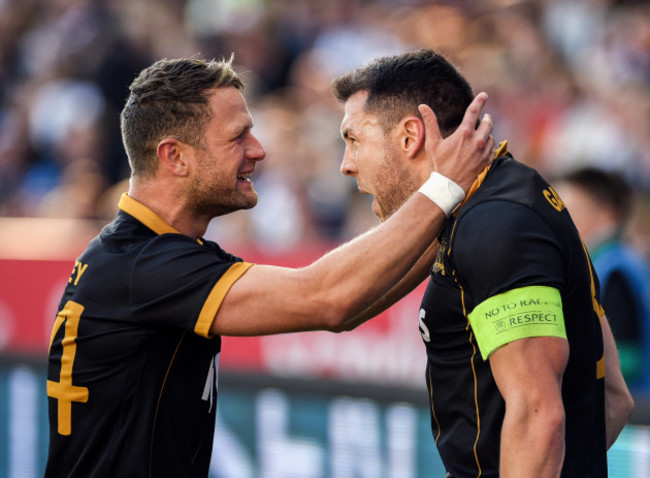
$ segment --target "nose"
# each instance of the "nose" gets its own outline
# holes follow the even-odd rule
[[[265,159],[266,153],[263,147],[259,141],[255,136],[251,134],[250,137],[250,141],[246,152],[248,158],[257,161],[261,161]]]
[[[353,155],[348,152],[348,148],[346,148],[341,164],[340,169],[341,173],[346,176],[352,176],[352,177],[356,176],[357,172],[356,164],[352,156]]]

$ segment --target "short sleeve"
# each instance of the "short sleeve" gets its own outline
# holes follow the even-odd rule
[[[132,271],[130,284],[132,320],[145,325],[187,330],[210,338],[210,329],[213,319],[230,287],[251,265],[214,247],[208,247],[179,234],[163,234],[150,243],[139,255]]]
[[[507,343],[523,338],[541,336],[553,336],[567,339],[560,291],[563,283],[563,261],[556,235],[542,219],[526,206],[504,201],[495,201],[477,206],[463,218],[463,223],[458,225],[453,249],[456,271],[469,296],[467,313],[483,358],[487,360],[491,353]]]
[[[564,283],[564,263],[558,237],[546,222],[529,207],[509,201],[491,201],[477,205],[460,218],[451,251],[455,267],[464,287],[471,298],[474,306],[493,296],[516,288],[539,285],[553,287],[561,290]]]

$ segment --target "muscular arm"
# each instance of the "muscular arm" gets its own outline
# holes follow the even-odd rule
[[[318,329],[336,330],[347,320],[356,316],[389,290],[409,269],[423,251],[422,243],[431,243],[444,221],[444,214],[429,200],[421,194],[415,194],[401,210],[381,225],[348,243],[341,246],[305,268],[295,269],[264,265],[254,265],[234,284],[224,300],[213,324],[212,331],[224,335],[252,335]]]
[[[506,410],[501,435],[500,474],[501,478],[543,478],[560,476],[564,455],[565,445],[564,441],[565,419],[561,392],[562,376],[568,360],[569,352],[568,342],[564,339],[553,337],[534,337],[514,341],[495,351],[490,358],[490,363],[496,383],[506,403]]]
[[[630,417],[634,409],[634,402],[622,376],[619,358],[614,339],[606,316],[604,314],[601,319],[605,359],[605,394],[607,449],[611,447],[617,438]]]
[[[337,330],[347,321],[358,315],[385,294],[407,273],[436,237],[446,218],[442,210],[422,194],[416,192],[393,216],[379,226],[341,246],[305,268],[293,269],[263,265],[253,266],[233,285],[223,301],[211,327],[211,333],[225,335],[251,335],[320,329]],[[492,122],[488,116],[477,129],[473,129],[487,96],[481,93],[469,107],[461,124],[454,134],[443,140],[440,136],[433,113],[428,108],[422,111],[426,130],[426,150],[437,170],[453,180],[467,191],[478,174],[490,161],[495,141],[490,137]]]
[[[372,318],[386,310],[411,292],[428,277],[430,269],[435,260],[438,249],[439,243],[436,239],[429,247],[407,274],[391,289],[383,296],[360,314],[345,323],[342,327],[335,331],[339,332],[352,330]]]

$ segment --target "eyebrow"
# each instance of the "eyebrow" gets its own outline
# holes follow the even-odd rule
[[[254,125],[252,121],[245,124],[237,126],[238,127],[231,129],[231,134],[237,137],[248,131],[252,129]]]

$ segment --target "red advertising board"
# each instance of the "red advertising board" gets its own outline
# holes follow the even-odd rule
[[[0,350],[4,352],[17,353],[24,355],[43,355],[47,352],[52,324],[56,315],[58,303],[75,261],[20,260],[0,259]]]
[[[418,327],[419,302],[423,289],[422,287],[384,313],[353,331],[337,334],[326,332],[311,332],[259,337],[227,337],[223,339],[223,350],[220,363],[224,369],[240,369],[264,372],[286,376],[328,377],[358,381],[419,385],[422,381],[425,358]],[[0,353],[21,355],[46,356],[52,325],[63,289],[69,277],[74,261],[0,259]],[[253,250],[237,253],[252,262],[292,266],[299,266],[307,264],[324,252],[325,248],[317,246],[283,254],[271,254]]]

